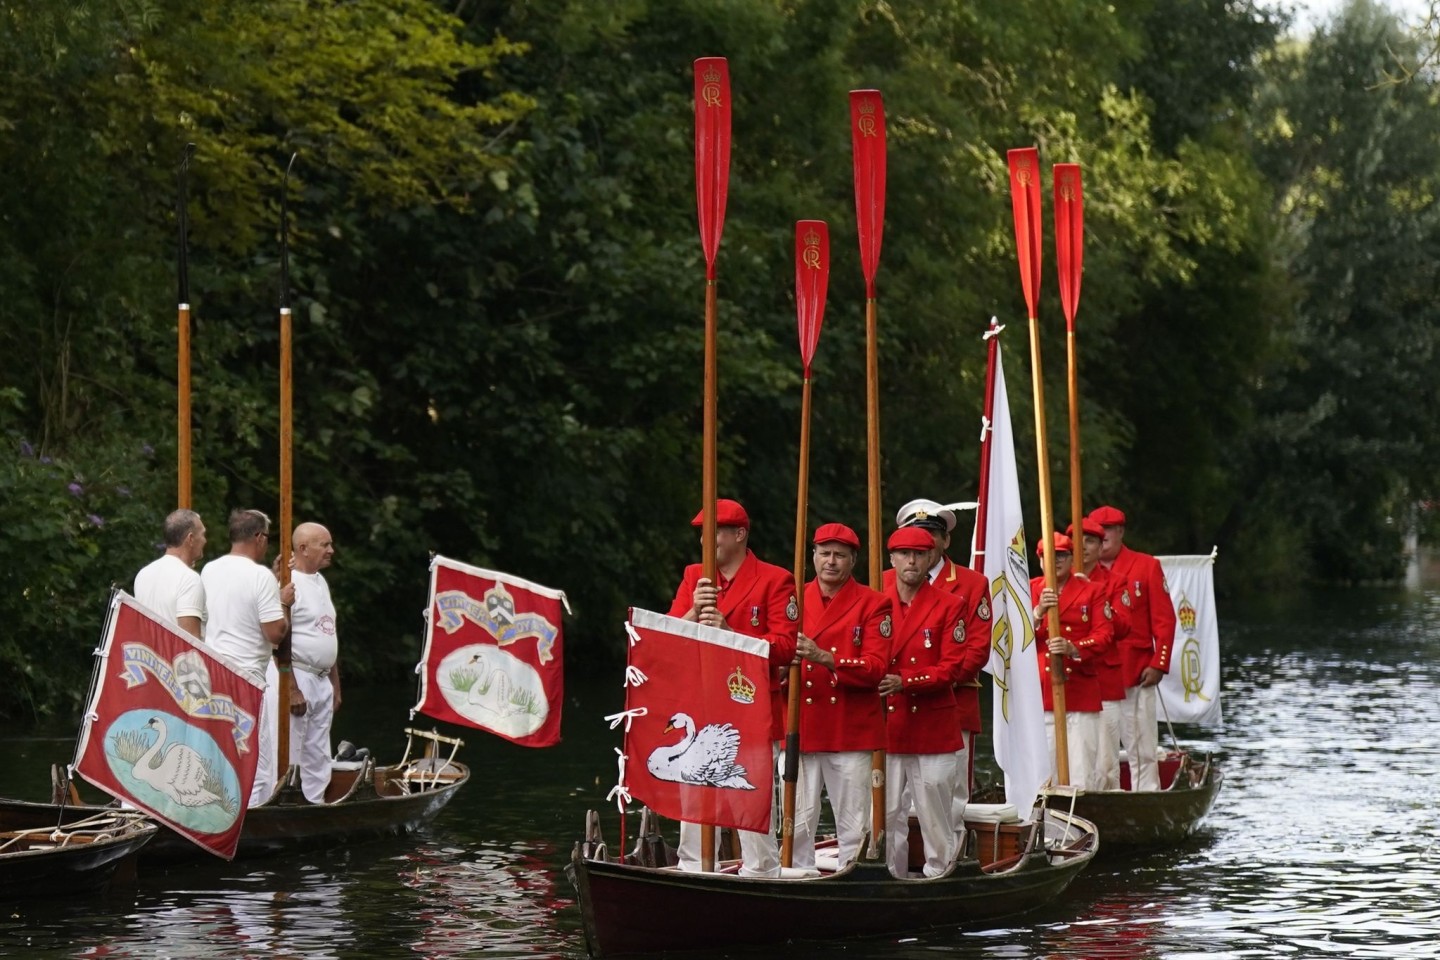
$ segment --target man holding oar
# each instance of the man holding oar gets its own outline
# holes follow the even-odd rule
[[[867,823],[872,751],[886,747],[884,710],[876,691],[889,661],[893,624],[890,601],[884,594],[858,583],[852,576],[861,544],[855,530],[837,522],[820,526],[814,536],[815,579],[806,585],[804,599],[804,627],[797,639],[797,662],[803,662],[800,702],[800,765],[792,866],[803,870],[815,867],[815,835],[820,813],[822,788],[828,795],[836,823],[840,866],[857,857]]]
[[[965,625],[960,599],[933,586],[927,577],[935,542],[927,531],[914,526],[897,529],[887,543],[895,576],[885,591],[892,604],[894,624],[889,663],[877,691],[886,698],[886,807],[887,861],[892,875],[901,878],[909,877],[907,786],[919,822],[924,846],[924,875],[931,878],[944,872],[956,855],[957,839],[952,808],[957,776],[956,753],[962,741],[952,683],[959,677],[965,650]]]
[[[1052,681],[1048,667],[1049,657],[1060,656],[1063,666],[1065,733],[1070,784],[1088,790],[1103,789],[1103,775],[1098,764],[1102,695],[1096,665],[1112,643],[1112,613],[1103,590],[1074,570],[1072,541],[1067,535],[1053,534],[1056,588],[1047,587],[1043,576],[1031,580],[1034,623],[1037,649],[1047,729],[1053,753],[1056,739]],[[1051,636],[1047,613],[1058,608],[1060,635]],[[1043,554],[1043,541],[1037,545],[1037,555]]]
[[[769,661],[772,667],[788,667],[795,655],[799,612],[794,577],[785,569],[763,562],[749,548],[750,520],[742,505],[731,499],[716,500],[716,565],[718,584],[704,577],[702,564],[688,565],[668,615],[766,640],[770,645]],[[767,834],[739,830],[742,858],[742,877],[778,877],[780,868],[779,849],[773,827]],[[681,821],[679,856],[682,869],[701,870],[700,826]],[[771,740],[777,744],[785,735],[783,690],[777,678],[771,678]],[[704,510],[691,521],[693,527],[703,527]]]
[[[1119,790],[1120,717],[1126,694],[1122,668],[1121,644],[1130,631],[1130,601],[1125,583],[1112,575],[1100,561],[1100,550],[1104,535],[1104,529],[1087,517],[1082,522],[1083,533],[1082,542],[1083,573],[1106,595],[1112,613],[1113,643],[1096,664],[1102,698],[1101,725],[1098,759],[1104,790]],[[1073,538],[1072,524],[1065,531]]]
[[[1107,504],[1092,511],[1088,518],[1103,527],[1104,535],[1100,550],[1100,562],[1126,587],[1130,603],[1131,630],[1121,646],[1123,677],[1127,689],[1120,719],[1120,738],[1131,770],[1131,790],[1152,791],[1160,789],[1157,755],[1156,687],[1169,670],[1176,623],[1176,615],[1162,567],[1155,557],[1124,547],[1126,514]]]

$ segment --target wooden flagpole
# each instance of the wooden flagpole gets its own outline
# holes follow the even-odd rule
[[[857,221],[862,270],[866,286],[867,525],[870,588],[880,590],[883,576],[881,545],[884,538],[880,506],[881,496],[878,375],[877,301],[875,281],[882,246],[886,176],[886,133],[883,99],[879,90],[853,90],[849,94]],[[885,750],[872,751],[872,805],[871,844],[866,857],[876,860],[883,856],[885,815]]]
[[[1045,585],[1052,590],[1056,589],[1054,533],[1043,388],[1043,370],[1037,312],[1041,273],[1041,212],[1038,153],[1035,147],[1009,150],[1008,159],[1017,253],[1023,292],[1028,310],[1033,398],[1036,435],[1038,480],[1041,514],[1041,536]],[[1069,784],[1068,743],[1066,732],[1063,661],[1061,657],[1053,654],[1049,657],[1055,738],[1057,780],[1062,784]],[[1061,637],[1058,608],[1052,608],[1047,615],[1049,637]]]
[[[799,346],[803,372],[794,566],[798,620],[803,630],[808,514],[809,458],[812,391],[811,366],[824,318],[830,262],[827,223],[819,220],[804,220],[796,222],[795,243],[796,298]],[[799,731],[801,672],[798,663],[789,667],[789,680],[782,819],[781,864],[785,867],[792,867],[796,794],[800,758]]]
[[[695,158],[698,219],[706,265],[702,469],[702,576],[717,584],[716,532],[717,464],[717,399],[718,395],[716,270],[715,263],[723,231],[727,195],[731,140],[731,98],[727,59],[720,57],[705,57],[694,60]],[[715,835],[712,815],[701,825],[701,860],[704,873],[715,870]]]
[[[196,146],[192,143],[186,143],[177,176],[178,274],[177,369],[178,398],[177,423],[177,507],[188,510],[192,504],[192,430],[191,393],[191,311],[188,272],[188,168]]]
[[[1052,180],[1059,293],[1067,324],[1067,369],[1069,409],[1070,495],[1073,540],[1076,552],[1077,569],[1083,571],[1083,501],[1078,384],[1078,363],[1075,324],[1083,271],[1083,194],[1081,170],[1079,164],[1054,164]]]

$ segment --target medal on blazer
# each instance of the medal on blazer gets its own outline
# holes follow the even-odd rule
[[[955,642],[960,643],[964,641],[965,635],[965,626],[962,618],[957,623],[952,633],[952,636]]]
[[[1129,591],[1122,589],[1121,601],[1123,606],[1127,607],[1127,608],[1131,606],[1131,601]]]
[[[1137,580],[1134,583],[1134,596],[1139,599],[1142,595],[1141,588],[1141,581]]]
[[[924,641],[923,646],[928,649],[932,647],[932,642],[931,637],[932,631],[928,628],[923,628]]]
[[[759,606],[752,606],[750,624],[753,627],[757,627],[760,625],[759,616]]]
[[[882,620],[878,630],[882,638],[889,639],[892,634],[892,620],[891,615],[886,614]]]
[[[792,594],[786,608],[786,616],[791,621],[797,621],[799,616],[799,609],[796,595]]]
[[[977,614],[982,621],[989,621],[991,617],[990,607],[987,598],[982,596],[977,607]]]
[[[852,643],[856,647],[860,647],[862,644],[862,626],[856,625],[853,629]]]
[[[1088,605],[1082,603],[1081,608],[1081,618],[1082,622],[1088,623],[1089,619],[1088,612]]]

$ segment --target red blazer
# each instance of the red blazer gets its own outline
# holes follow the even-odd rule
[[[991,639],[991,619],[989,583],[983,574],[958,564],[945,555],[941,569],[931,584],[943,592],[957,596],[961,602],[964,619],[964,640],[966,648],[955,690],[960,730],[980,733],[982,727],[979,692],[981,684],[979,675],[989,658]],[[892,568],[884,572],[883,581],[887,592],[894,590],[895,572]]]
[[[959,598],[924,583],[909,606],[902,605],[895,584],[885,591],[895,611],[887,673],[899,674],[903,682],[902,692],[887,697],[887,750],[896,753],[923,754],[953,752],[961,748],[962,740],[952,684],[960,677],[966,648],[966,628]]]
[[[1072,574],[1060,588],[1058,611],[1063,636],[1078,648],[1079,658],[1064,657],[1066,710],[1074,712],[1100,712],[1102,704],[1102,692],[1097,667],[1106,650],[1112,647],[1112,614],[1103,588],[1079,574]],[[1053,711],[1048,649],[1049,627],[1047,615],[1036,627],[1037,650],[1045,711]],[[1031,580],[1032,604],[1037,604],[1045,582],[1043,576]]]
[[[1130,620],[1128,592],[1124,582],[1115,577],[1101,564],[1097,563],[1086,576],[1100,588],[1111,605],[1113,643],[1100,658],[1096,667],[1104,701],[1119,701],[1125,699],[1125,685],[1123,673],[1123,656],[1120,645],[1130,631]]]
[[[759,560],[749,549],[735,577],[727,582],[720,576],[718,607],[731,629],[749,636],[765,639],[770,645],[772,722],[771,739],[783,739],[785,727],[785,702],[778,669],[787,668],[795,656],[799,612],[793,574],[782,568]],[[703,572],[701,563],[688,565],[669,612],[670,616],[683,617],[693,606],[693,593]]]
[[[1123,547],[1109,568],[1111,574],[1124,584],[1129,601],[1130,633],[1121,643],[1123,679],[1127,687],[1137,685],[1144,669],[1153,667],[1165,673],[1169,672],[1176,622],[1176,615],[1161,565],[1155,557]]]
[[[882,700],[875,691],[888,663],[893,622],[890,601],[886,596],[851,579],[825,604],[817,581],[806,585],[802,633],[836,657],[834,670],[807,661],[801,664],[802,687],[799,731],[801,752],[869,751],[886,748],[885,721]]]

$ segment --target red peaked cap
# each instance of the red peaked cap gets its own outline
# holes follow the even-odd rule
[[[1108,526],[1123,526],[1126,522],[1125,514],[1114,506],[1104,505],[1093,510],[1086,519],[1093,521],[1103,527]]]
[[[750,526],[750,520],[746,511],[737,501],[726,499],[716,499],[716,515],[717,527],[738,527],[748,530]],[[691,522],[692,527],[703,527],[704,512],[702,509]]]
[[[1103,526],[1093,520],[1089,517],[1082,518],[1082,527],[1083,535],[1088,536],[1092,536],[1103,539],[1104,533]],[[1069,536],[1073,537],[1073,523],[1067,525],[1065,533]]]
[[[819,527],[816,531],[813,542],[817,545],[830,542],[839,542],[858,550],[860,549],[860,541],[858,536],[852,528],[839,523],[828,523]]]
[[[1073,554],[1073,543],[1069,536],[1057,532],[1053,534],[1054,550],[1058,553],[1069,553]],[[1043,556],[1043,541],[1037,541],[1037,546],[1036,550],[1037,556]]]
[[[929,551],[935,547],[934,537],[928,530],[914,526],[907,526],[898,529],[890,535],[887,544],[888,551]]]

